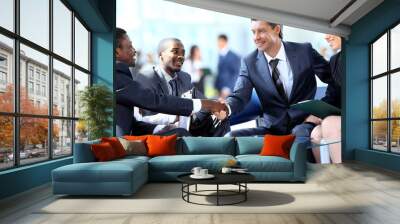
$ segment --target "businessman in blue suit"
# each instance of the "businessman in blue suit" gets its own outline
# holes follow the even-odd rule
[[[222,110],[226,107],[221,103],[210,100],[201,99],[185,99],[173,96],[164,95],[156,93],[150,88],[132,78],[132,73],[130,68],[134,66],[136,53],[128,36],[125,30],[117,28],[116,35],[117,41],[117,45],[115,53],[117,61],[116,66],[115,86],[114,86],[116,97],[116,135],[118,136],[137,133],[139,131],[149,132],[154,127],[137,121],[133,116],[133,109],[136,105],[141,108],[147,109],[164,113],[188,116],[193,113],[200,111],[201,109],[213,112]]]
[[[259,96],[262,107],[264,122],[263,126],[255,128],[243,129],[234,131],[228,134],[234,136],[244,136],[274,134],[279,135],[294,134],[298,137],[309,137],[316,122],[311,119],[305,119],[310,115],[302,111],[290,108],[290,105],[306,100],[313,99],[316,91],[316,75],[324,82],[329,83],[331,80],[329,63],[313,49],[311,45],[307,43],[303,44],[282,41],[281,25],[259,20],[251,19],[251,29],[257,49],[243,59],[239,76],[232,95],[227,98],[228,115],[240,112],[246,105],[249,101],[253,87]],[[225,118],[223,111],[220,114],[220,118]]]
[[[238,55],[228,48],[228,38],[224,33],[218,36],[219,59],[218,60],[218,72],[215,83],[215,88],[219,91],[220,97],[224,99],[232,93],[235,83],[239,74],[240,64],[240,58]]]

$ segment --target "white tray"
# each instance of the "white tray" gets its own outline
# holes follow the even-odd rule
[[[196,175],[192,174],[191,176],[190,174],[190,178],[197,179],[210,179],[216,177],[214,175],[210,174],[202,176],[200,175]]]

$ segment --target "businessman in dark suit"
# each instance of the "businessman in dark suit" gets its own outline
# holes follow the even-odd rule
[[[235,83],[239,74],[240,64],[240,58],[238,55],[228,48],[228,38],[224,33],[218,36],[219,59],[218,62],[218,72],[215,83],[215,87],[219,92],[221,98],[225,99],[228,95],[232,93]]]
[[[143,108],[160,112],[179,115],[183,115],[187,116],[202,109],[210,111],[219,111],[226,107],[225,106],[214,101],[208,100],[194,100],[184,99],[172,96],[157,94],[152,89],[133,79],[132,74],[129,68],[135,64],[135,50],[125,30],[117,28],[116,33],[117,43],[117,47],[115,52],[117,61],[116,65],[115,90],[117,104],[116,107],[116,124],[117,136],[129,134],[142,130],[148,131],[152,128],[149,126],[136,125],[137,130],[133,130],[133,125],[136,121],[133,116],[133,107],[137,106]]]
[[[188,73],[181,71],[182,65],[184,61],[185,50],[181,40],[174,38],[166,38],[160,41],[158,48],[159,64],[153,68],[153,71],[140,74],[137,78],[141,80],[142,83],[147,83],[151,85],[155,92],[160,94],[171,95],[181,97],[187,94],[187,97],[204,99],[205,98],[201,92],[194,88],[194,86],[191,81],[191,77]],[[173,125],[177,120],[182,121],[182,117],[145,110],[142,113],[142,120],[153,124],[164,125]],[[192,132],[202,135],[207,135],[207,130],[200,130],[197,128],[200,124],[202,126],[204,125],[199,123],[208,122],[213,124],[213,122],[208,111],[201,111],[194,114],[190,117],[191,124],[190,127]]]
[[[304,120],[309,116],[305,112],[290,108],[290,105],[309,99],[313,99],[316,91],[316,82],[315,73],[323,82],[330,82],[330,71],[328,62],[312,48],[311,44],[303,44],[287,42],[282,41],[281,25],[259,20],[252,19],[251,24],[251,29],[253,33],[253,39],[258,49],[244,58],[241,66],[241,70],[232,95],[228,97],[226,101],[231,115],[240,112],[249,101],[253,88],[255,89],[260,99],[263,111],[264,125],[260,127],[254,128],[237,130],[230,133],[231,136],[245,136],[270,134],[283,135],[292,133],[299,137],[309,137],[312,129],[315,125],[312,120]],[[223,114],[220,118],[224,118]]]

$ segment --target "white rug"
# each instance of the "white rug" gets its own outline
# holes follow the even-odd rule
[[[208,206],[191,204],[182,200],[181,195],[181,185],[177,183],[151,183],[145,185],[142,189],[133,196],[129,197],[72,197],[68,196],[60,197],[39,209],[36,213],[101,214],[108,213],[106,214],[145,213],[361,213],[357,205],[345,201],[339,197],[323,188],[315,184],[267,184],[263,183],[257,184],[249,184],[248,201],[236,205],[222,206]],[[200,197],[194,196],[192,201],[204,203],[215,203],[214,197]],[[200,190],[216,188],[212,185],[202,186],[198,189]],[[223,202],[230,202],[227,197]],[[230,198],[231,201],[238,198]]]

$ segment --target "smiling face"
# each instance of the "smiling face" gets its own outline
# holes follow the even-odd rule
[[[135,66],[136,56],[136,51],[134,47],[133,48],[132,43],[127,35],[123,35],[125,36],[119,40],[118,45],[116,49],[116,59],[119,61],[126,63],[131,66]]]
[[[332,49],[332,50],[336,52],[340,49],[341,49],[341,38],[338,36],[333,35],[329,34],[328,33],[325,37],[325,39],[328,43]]]
[[[279,50],[281,40],[280,39],[279,35],[281,28],[280,24],[275,26],[276,27],[272,27],[269,23],[265,21],[254,20],[252,21],[251,22],[251,30],[253,34],[253,40],[256,45],[258,49],[268,53],[271,55],[270,52],[274,52],[276,48]]]
[[[165,49],[165,50],[160,53],[160,57],[161,65],[166,72],[171,75],[172,74],[180,71],[184,61],[185,52],[184,47],[182,43],[178,41],[170,41]]]

